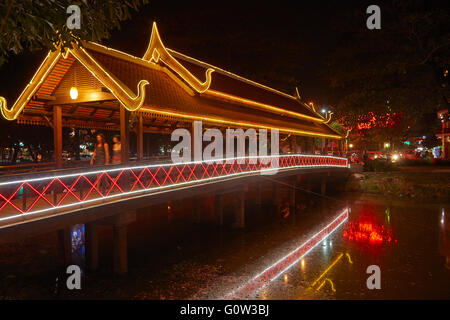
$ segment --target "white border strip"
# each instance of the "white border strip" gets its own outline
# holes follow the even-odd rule
[[[17,180],[10,181],[0,182],[0,186],[8,185],[13,184],[19,184],[27,182],[32,182],[48,180],[53,179],[60,179],[79,176],[84,175],[84,176],[97,174],[102,173],[113,172],[125,170],[131,170],[148,168],[163,167],[183,165],[199,164],[208,163],[220,163],[233,161],[237,160],[248,159],[266,159],[271,158],[296,157],[313,157],[330,158],[335,159],[344,160],[348,161],[347,158],[331,156],[321,155],[288,154],[283,155],[274,155],[259,157],[260,156],[227,158],[210,160],[175,163],[155,164],[149,165],[145,165],[129,167],[120,167],[108,170],[99,170],[84,172],[73,173],[64,175],[54,176],[48,176],[40,178]],[[342,165],[313,165],[316,166],[343,167],[347,167]],[[275,169],[281,168],[280,166]],[[306,165],[301,167],[307,167]]]
[[[141,189],[127,192],[119,193],[111,195],[98,197],[98,198],[81,201],[59,206],[23,213],[21,213],[8,217],[0,218],[0,222],[1,221],[9,220],[14,218],[37,214],[55,210],[62,209],[94,202],[105,199],[110,199],[128,195],[136,194],[141,193],[149,193],[155,191],[171,188],[175,186],[179,186],[192,185],[198,183],[229,178],[244,175],[254,175],[263,172],[274,171],[273,167],[268,169],[264,169],[252,171],[248,171],[219,176],[184,182],[177,183],[173,184],[145,189]],[[301,168],[329,167],[334,167],[329,165],[298,165],[300,166],[295,166],[280,168],[278,168],[278,171],[285,171],[290,169]]]

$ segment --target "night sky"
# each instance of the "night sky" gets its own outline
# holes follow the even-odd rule
[[[322,75],[326,67],[327,58],[348,30],[349,20],[354,29],[365,28],[366,9],[368,4],[362,1],[347,1],[343,2],[327,1],[298,1],[295,6],[292,1],[182,1],[151,1],[148,5],[133,13],[132,19],[123,22],[121,30],[114,30],[110,39],[104,40],[104,44],[137,56],[142,56],[148,44],[152,22],[156,20],[163,41],[167,47],[250,79],[292,94],[297,85],[303,98],[325,104],[329,103],[330,90],[327,81]],[[12,103],[31,77],[44,57],[44,51],[31,54],[27,53],[14,57],[0,68],[0,95],[4,96]]]

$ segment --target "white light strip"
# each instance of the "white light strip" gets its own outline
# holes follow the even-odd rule
[[[275,170],[273,167],[268,169],[263,169],[252,171],[248,171],[213,177],[205,178],[197,180],[183,182],[166,185],[164,186],[154,187],[146,189],[142,189],[105,196],[99,196],[98,198],[81,201],[59,206],[17,214],[9,217],[0,218],[0,221],[10,220],[10,219],[32,215],[49,211],[77,206],[105,199],[110,199],[126,195],[130,195],[138,193],[149,193],[149,191],[156,191],[173,187],[178,186],[183,186],[190,185],[202,182],[217,180],[226,180],[226,178],[234,177],[242,175],[255,175],[263,172],[267,172]],[[278,171],[285,171],[290,169],[299,168],[326,167],[334,167],[331,165],[297,165],[299,166],[283,167],[277,168]],[[129,198],[123,200],[131,200]]]
[[[92,175],[96,174],[113,172],[125,170],[131,170],[148,168],[163,167],[182,165],[186,165],[208,163],[220,163],[233,161],[237,160],[250,159],[261,159],[290,157],[312,157],[329,158],[343,160],[348,160],[345,158],[332,156],[320,155],[287,154],[285,155],[273,155],[261,157],[257,156],[226,158],[210,160],[198,161],[194,161],[182,163],[173,163],[159,164],[145,165],[130,167],[121,167],[108,170],[100,170],[84,172],[75,173],[57,176],[50,176],[39,178],[1,182],[0,186],[14,184],[19,184],[28,182],[32,182],[48,180],[53,179],[60,179],[72,177]],[[327,165],[325,166],[341,167],[346,167],[341,165]],[[315,165],[318,166],[323,166],[325,165]]]
[[[310,241],[317,237],[320,233],[328,228],[345,215],[346,216],[332,231],[326,235],[319,241],[291,264],[282,270],[279,271],[279,274],[265,282],[257,289],[260,290],[266,286],[273,281],[279,278],[283,274],[296,264],[318,245],[324,241],[329,236],[335,232],[340,226],[348,220],[348,213],[349,209],[347,207],[341,214],[325,227],[318,232],[306,241],[301,245],[268,267],[241,286],[230,293],[221,298],[226,299],[234,295],[238,292],[246,288],[246,287],[265,273],[282,262],[291,255],[306,245]]]

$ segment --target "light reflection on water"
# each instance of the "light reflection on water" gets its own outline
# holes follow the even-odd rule
[[[227,299],[232,298],[242,298],[242,295],[252,294],[252,292],[258,293],[263,288],[271,282],[277,280],[282,274],[285,283],[288,283],[288,277],[287,272],[317,247],[321,245],[324,249],[327,247],[328,238],[342,226],[348,219],[349,209],[345,208],[334,219],[298,247],[288,253],[269,266],[241,286],[223,297]]]
[[[450,260],[450,240],[448,219],[445,213],[447,208],[433,206],[408,204],[388,204],[378,201],[366,199],[362,201],[357,201],[350,205],[351,209],[348,221],[340,228],[307,254],[292,268],[283,272],[277,279],[269,283],[261,291],[255,290],[245,296],[241,295],[234,298],[267,299],[382,299],[415,298],[429,299],[436,298],[450,298],[448,288],[450,284],[449,264]],[[382,285],[380,290],[369,290],[365,283],[370,274],[365,273],[369,265],[378,265],[381,270],[381,281]]]

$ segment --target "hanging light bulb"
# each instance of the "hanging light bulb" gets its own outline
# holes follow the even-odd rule
[[[71,87],[70,90],[70,96],[72,100],[74,100],[78,98],[78,91],[76,87]]]

